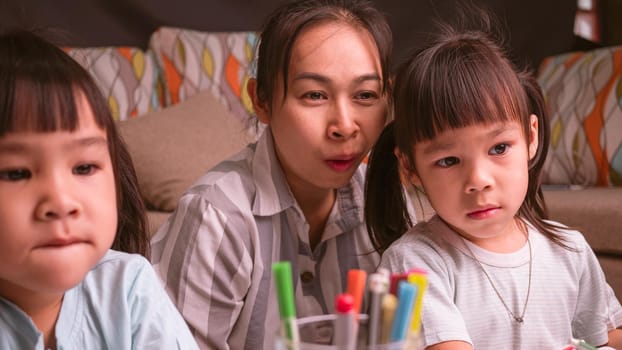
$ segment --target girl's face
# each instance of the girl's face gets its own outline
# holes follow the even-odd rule
[[[513,251],[524,244],[524,235],[516,224],[515,216],[524,201],[528,184],[528,161],[536,154],[538,125],[536,116],[532,114],[530,124],[530,141],[529,145],[519,122],[496,123],[488,125],[478,125],[445,131],[432,140],[415,144],[415,158],[416,174],[410,178],[414,183],[423,187],[432,205],[440,217],[466,238],[483,247],[496,251]]]
[[[61,131],[45,133],[37,132],[11,132],[0,138],[0,227],[0,294],[17,304],[27,303],[26,297],[35,295],[60,295],[80,282],[91,268],[101,259],[113,242],[117,225],[117,211],[115,182],[108,146],[106,132],[97,126],[91,108],[83,96],[78,101],[79,127],[75,132]]]
[[[302,32],[293,46],[289,69],[287,96],[283,97],[283,86],[279,78],[274,94],[275,98],[271,106],[256,106],[257,114],[261,121],[270,125],[274,137],[276,152],[293,193],[323,193],[345,185],[378,137],[384,125],[387,112],[387,102],[382,93],[382,79],[379,53],[369,32],[342,23],[328,22],[310,27]]]

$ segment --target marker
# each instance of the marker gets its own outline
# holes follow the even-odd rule
[[[352,295],[346,293],[344,294],[340,294],[336,297],[335,306],[337,317],[335,321],[333,344],[342,350],[355,350],[357,336],[355,315],[354,310],[354,305],[355,301]]]
[[[405,340],[411,322],[411,318],[417,292],[417,286],[406,281],[401,281],[398,286],[398,304],[393,321],[391,331],[391,342]]]
[[[396,308],[397,308],[397,297],[390,293],[386,293],[382,299],[382,319],[380,339],[381,339],[381,343],[388,343],[391,338],[391,328]]]
[[[408,272],[399,273],[395,273],[390,275],[390,283],[389,292],[395,295],[397,295],[397,289],[399,282],[403,280],[407,280],[408,275],[412,272],[415,272],[413,273],[424,271],[416,268],[414,268],[407,271]]]
[[[409,269],[407,280],[408,282],[417,286],[417,294],[414,307],[410,330],[413,333],[418,334],[420,330],[422,309],[423,305],[422,303],[424,294],[427,286],[427,272],[423,270],[419,269]]]
[[[378,344],[379,330],[379,326],[382,315],[381,314],[382,298],[388,289],[388,279],[380,273],[373,273],[369,276],[368,283],[370,294],[370,305],[368,335],[368,345],[374,345]]]
[[[588,350],[599,350],[594,346],[589,344],[583,340],[581,339],[571,338],[570,341],[571,345],[572,345],[579,350],[581,349]]]
[[[390,283],[389,292],[394,295],[397,296],[397,289],[399,282],[400,282],[407,279],[408,274],[406,273],[395,273],[390,275]]]
[[[272,264],[272,268],[277,294],[280,316],[286,338],[290,341],[290,344],[295,344],[299,343],[299,339],[298,328],[296,322],[295,300],[292,280],[291,265],[289,261],[280,261]]]
[[[366,271],[357,269],[352,269],[348,271],[347,288],[347,293],[353,297],[354,303],[354,312],[357,317],[360,312],[365,290],[365,286],[367,275]]]

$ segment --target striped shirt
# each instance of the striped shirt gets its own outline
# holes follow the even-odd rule
[[[268,127],[256,144],[250,145],[239,153],[218,165],[203,176],[180,198],[176,211],[155,235],[152,241],[152,263],[165,284],[169,294],[187,322],[201,348],[218,349],[273,349],[280,324],[277,298],[271,271],[272,262],[286,260],[292,263],[297,317],[333,313],[335,296],[345,290],[348,269],[376,270],[380,257],[373,251],[363,219],[363,193],[365,165],[361,165],[347,186],[337,190],[337,198],[324,229],[321,242],[311,251],[308,238],[309,226],[299,206],[290,191],[275,153],[270,129]],[[330,337],[330,330],[322,328],[314,331],[313,337]]]
[[[607,342],[608,331],[622,325],[622,308],[609,285],[592,250],[579,232],[571,230],[561,230],[570,247],[577,248],[576,252],[567,250],[555,244],[530,225],[528,238],[531,243],[531,254],[528,243],[516,252],[504,254],[485,250],[459,236],[436,216],[425,223],[420,223],[391,245],[383,254],[381,265],[394,272],[402,272],[415,267],[428,270],[428,287],[423,298],[422,329],[424,345],[428,346],[450,340],[464,341],[472,344],[474,349],[562,349],[571,337],[584,338],[588,343],[600,345]],[[503,303],[517,316],[524,314],[524,323],[518,324],[511,316]],[[492,281],[487,280],[484,269]],[[529,285],[529,297],[525,303]]]

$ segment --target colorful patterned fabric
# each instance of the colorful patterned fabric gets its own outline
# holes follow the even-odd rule
[[[125,47],[101,47],[99,48],[68,48],[64,50],[91,73],[107,100],[113,116],[117,120],[123,120],[150,112],[161,108],[163,99],[159,96],[163,94],[162,82],[159,78],[159,71],[152,55],[137,48]]]
[[[553,184],[572,184],[606,186],[622,186],[622,45],[585,52],[574,52],[546,58],[540,68],[538,80],[543,89],[550,110],[552,135],[550,152],[545,165],[543,182]]]
[[[256,32],[203,32],[171,27],[161,27],[150,38],[149,48],[153,51],[161,69],[166,87],[165,101],[167,105],[175,104],[203,90],[209,90],[228,108],[243,120],[252,114],[252,105],[245,86],[251,74],[250,69],[257,37]]]

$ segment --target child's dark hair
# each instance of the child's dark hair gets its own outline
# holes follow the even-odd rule
[[[383,92],[387,92],[391,56],[392,52],[392,33],[384,15],[377,10],[370,1],[363,0],[298,0],[283,5],[276,9],[268,18],[262,29],[257,54],[257,70],[256,74],[257,84],[257,97],[261,103],[271,104],[274,98],[273,94],[277,79],[282,78],[284,97],[287,93],[287,85],[288,71],[293,45],[302,31],[316,24],[324,22],[340,22],[359,27],[369,32],[374,41],[379,53],[382,76]]]
[[[149,238],[144,204],[139,193],[137,178],[130,156],[124,143],[119,135],[105,99],[87,71],[62,50],[32,31],[12,30],[0,34],[0,137],[10,132],[22,131],[51,132],[59,130],[75,131],[78,127],[79,119],[77,104],[80,93],[87,99],[93,112],[96,124],[107,132],[108,146],[113,168],[117,193],[118,225],[112,249],[149,256]]]
[[[527,220],[551,240],[567,249],[563,237],[558,234],[555,226],[546,221],[547,212],[540,186],[540,176],[547,153],[550,135],[548,113],[540,87],[531,73],[517,69],[494,39],[491,22],[484,20],[482,24],[487,28],[479,30],[458,30],[446,24],[440,24],[441,33],[430,43],[415,53],[398,68],[395,80],[393,100],[394,106],[394,120],[385,128],[371,154],[367,173],[365,218],[371,240],[375,248],[381,253],[412,226],[406,207],[399,171],[398,160],[394,153],[396,147],[405,158],[409,172],[415,172],[414,145],[421,141],[429,140],[446,130],[481,124],[500,122],[518,121],[522,126],[524,135],[529,138],[530,114],[538,116],[538,150],[529,163],[529,182],[526,196],[517,215]]]

